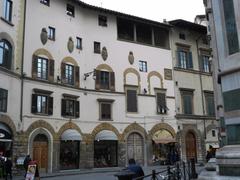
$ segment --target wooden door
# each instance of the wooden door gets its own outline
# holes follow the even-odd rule
[[[189,160],[193,158],[194,158],[196,163],[197,158],[197,154],[196,143],[196,139],[195,135],[191,132],[188,132],[186,136],[186,140],[185,145],[186,143],[186,154],[187,160]]]
[[[46,174],[48,167],[48,142],[46,141],[39,141],[37,140],[33,142],[33,160],[36,160],[38,164],[39,170],[41,172],[45,172]]]
[[[130,134],[128,138],[127,147],[128,159],[134,158],[136,162],[140,164],[144,164],[144,153],[143,148],[144,150],[143,145],[143,139],[141,135],[137,133],[134,133]]]

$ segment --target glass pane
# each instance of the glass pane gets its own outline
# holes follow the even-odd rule
[[[38,96],[37,99],[37,112],[40,113],[41,113],[42,110],[41,105],[42,101],[41,103],[41,96]]]
[[[0,65],[3,64],[3,49],[4,48],[0,47]]]

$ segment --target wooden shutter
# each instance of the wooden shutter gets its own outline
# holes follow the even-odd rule
[[[65,72],[66,65],[67,64],[63,63],[61,65],[61,79],[62,83],[66,83],[66,79]]]
[[[48,65],[49,63],[49,75],[48,80],[51,82],[55,81],[54,80],[54,60],[49,59],[48,61],[49,61]]]
[[[96,71],[96,76],[95,85],[95,89],[98,90],[100,89],[100,85],[101,75],[101,71],[97,70]]]
[[[187,63],[187,68],[193,69],[192,55],[192,52],[188,52]]]
[[[180,50],[177,50],[176,53],[176,60],[177,62],[176,63],[177,67],[182,67],[181,64],[181,59]]]
[[[78,89],[79,85],[79,66],[75,66],[74,71],[75,69],[75,87],[77,87]]]
[[[78,118],[79,118],[80,114],[80,110],[79,107],[80,109],[80,105],[79,101],[75,101],[75,117]]]
[[[53,113],[53,97],[48,97],[48,115],[52,115]]]
[[[32,61],[32,78],[37,78],[37,74],[38,60],[38,56],[34,55],[33,54]]]
[[[202,69],[199,70],[203,72],[204,70],[204,64],[203,59],[203,55],[200,55],[199,58],[200,59],[199,62],[200,65],[198,66]]]
[[[127,112],[137,112],[137,94],[136,90],[127,90]]]
[[[115,76],[114,72],[110,72],[110,89],[111,91],[115,91]]]
[[[62,99],[61,106],[61,115],[64,116],[66,115],[66,99]]]
[[[184,113],[187,114],[192,114],[193,113],[192,110],[192,96],[188,94],[189,95],[184,95],[183,99],[184,103]]]
[[[36,113],[37,111],[37,99],[38,95],[36,94],[32,94],[32,100],[31,113]]]

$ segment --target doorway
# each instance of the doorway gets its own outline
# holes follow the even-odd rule
[[[43,134],[39,134],[34,138],[33,145],[33,160],[37,161],[39,169],[40,172],[47,173],[48,167],[48,141],[47,137]]]
[[[193,134],[195,133],[189,132],[186,135],[186,143],[185,141],[186,147],[186,156],[187,160],[189,160],[193,158],[195,159],[195,162],[197,162],[197,155],[196,140],[196,136]]]

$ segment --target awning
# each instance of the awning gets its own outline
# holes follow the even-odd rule
[[[176,139],[172,138],[167,139],[169,138],[161,138],[163,139],[158,139],[153,141],[157,144],[162,144],[175,143],[177,142]]]
[[[62,135],[61,136],[61,140],[67,141],[68,140],[72,140],[81,141],[82,139],[82,138],[79,132],[73,129],[69,129],[65,131],[64,131]]]
[[[101,131],[95,136],[95,140],[99,141],[100,140],[118,140],[118,139],[115,133],[111,131],[107,130],[103,130]]]
[[[2,123],[0,123],[0,141],[4,142],[9,141],[13,141],[11,140],[12,138],[12,133],[8,126]]]

